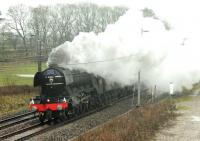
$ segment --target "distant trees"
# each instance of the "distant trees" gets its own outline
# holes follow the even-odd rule
[[[72,41],[75,36],[79,34],[79,32],[90,32],[92,31],[96,33],[103,32],[106,28],[107,25],[116,22],[120,16],[124,14],[128,9],[125,7],[112,7],[114,8],[103,6],[101,7],[97,5],[89,3],[83,3],[79,4],[60,4],[53,6],[26,7],[25,5],[18,5],[10,7],[7,13],[8,16],[7,23],[1,24],[0,41],[0,48],[4,48],[16,50],[20,49],[25,50],[27,56],[29,53],[29,49],[34,50],[38,47],[38,42],[41,42],[42,48],[47,54],[50,49],[59,45],[67,41]],[[6,37],[6,42],[4,41]]]
[[[5,48],[5,42],[7,37],[6,36],[6,30],[7,30],[5,25],[4,24],[1,28],[0,34],[1,32],[0,36],[1,34],[0,38],[2,39],[1,45],[0,43],[1,46],[1,49],[4,50]]]
[[[50,19],[49,21],[50,16],[49,11],[49,7],[44,6],[40,6],[36,8],[31,8],[31,13],[30,11],[31,15],[29,21],[29,26],[30,36],[35,36],[36,42],[37,42],[36,46],[41,43],[42,43],[43,47],[43,50],[44,48],[47,53],[48,39],[48,35],[50,30],[49,29]]]
[[[9,16],[9,20],[8,24],[7,24],[10,29],[16,31],[16,32],[22,40],[24,48],[26,49],[26,53],[28,49],[27,44],[27,35],[29,31],[28,27],[28,23],[27,25],[29,18],[28,20],[29,16],[28,8],[23,5],[16,5],[18,6],[13,6],[9,8],[7,15]]]
[[[2,15],[0,10],[0,15],[1,16]],[[0,22],[2,19],[1,17],[0,17]]]
[[[73,5],[69,5],[71,4],[65,5],[56,5],[55,7],[51,7],[50,14],[50,23],[49,25],[51,30],[50,31],[50,37],[52,37],[51,41],[52,40],[54,45],[63,43],[66,41],[72,41],[75,36],[79,34],[79,32],[90,32],[92,31],[96,33],[103,32],[108,24],[110,24],[116,22],[120,16],[122,16],[127,10],[127,8],[123,7],[114,8],[108,7],[100,7],[94,4],[88,3],[81,3],[83,4]]]
[[[57,40],[58,43],[56,44],[60,44],[66,41],[71,41],[74,37],[76,35],[76,31],[78,27],[77,27],[76,22],[81,20],[78,17],[78,13],[76,13],[77,7],[76,5],[58,5],[54,8],[58,11],[54,11],[54,14],[56,13],[57,14],[57,18],[53,20],[57,20],[56,25],[57,23],[57,31],[58,29],[57,35],[59,40]],[[53,18],[53,15],[50,16]],[[52,15],[53,13],[53,12],[51,13]]]
[[[153,17],[155,19],[159,19],[156,15],[153,10],[148,8],[145,8],[141,11],[143,11],[143,17]],[[164,25],[164,26],[166,30],[170,30],[171,29],[171,25],[166,21],[165,20],[161,20]]]
[[[153,10],[148,8],[144,8],[143,11],[143,16],[146,17],[152,17],[156,18],[156,16]]]
[[[0,21],[0,23],[3,19],[4,21],[4,19],[0,17]],[[0,12],[0,16],[2,15],[1,10]]]
[[[9,37],[8,33],[8,29],[6,25],[2,25],[0,28],[0,59],[7,57],[6,56],[6,54],[4,53],[7,46],[8,40],[8,35]]]

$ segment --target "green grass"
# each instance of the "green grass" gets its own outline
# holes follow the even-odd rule
[[[31,62],[27,62],[25,63],[8,63],[0,64],[0,86],[13,85],[32,85],[33,83],[33,78],[29,78],[21,77],[17,76],[17,74],[32,74],[34,75],[37,71],[37,63]],[[43,62],[42,67],[43,69],[47,68],[46,64],[44,63]]]
[[[176,101],[174,102],[184,102],[192,100],[192,97],[188,95],[180,97],[172,100]]]
[[[178,105],[180,106],[177,106],[177,110],[189,110],[191,108],[187,106]]]

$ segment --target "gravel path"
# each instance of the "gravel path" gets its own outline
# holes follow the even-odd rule
[[[79,135],[83,133],[89,129],[93,128],[103,123],[104,123],[110,119],[127,111],[131,108],[131,99],[127,100],[125,100],[118,103],[112,106],[101,111],[91,115],[83,118],[73,123],[68,124],[62,127],[58,128],[54,130],[28,140],[35,141],[54,141],[58,140],[61,141],[65,141],[69,139]]]
[[[158,141],[200,141],[200,96],[194,96],[196,95],[192,96],[192,100],[185,102],[178,103],[177,107],[178,107],[181,109],[177,112],[181,114],[182,115],[178,116],[176,120],[171,122],[171,126],[170,127],[166,127],[160,130],[159,133],[156,134],[155,140]]]

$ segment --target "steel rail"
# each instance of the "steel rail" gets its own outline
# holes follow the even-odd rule
[[[0,120],[0,124],[14,120],[15,120],[19,118],[27,116],[35,113],[36,112],[26,112],[26,113],[18,115],[11,117],[10,117],[3,119]]]
[[[0,137],[0,140],[3,140],[13,136],[17,135],[26,131],[31,130],[38,127],[42,125],[41,123],[37,123],[33,125],[32,126],[26,127],[11,133],[6,134]]]
[[[17,120],[13,122],[5,124],[0,126],[0,130],[13,126],[27,121],[37,118],[39,116],[33,116],[19,120]]]

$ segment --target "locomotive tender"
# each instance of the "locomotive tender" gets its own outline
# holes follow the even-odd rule
[[[78,70],[70,70],[66,68],[56,67],[50,67],[45,70],[41,72],[37,72],[34,77],[34,87],[39,86],[40,88],[40,95],[35,97],[31,99],[30,104],[30,109],[39,113],[39,119],[42,123],[45,119],[46,120],[58,119],[63,120],[71,116],[83,113],[91,109],[110,103],[114,99],[119,98],[132,93],[132,87],[129,86],[122,88],[117,84],[107,85],[105,79],[99,76],[95,76],[94,74],[89,73]]]

